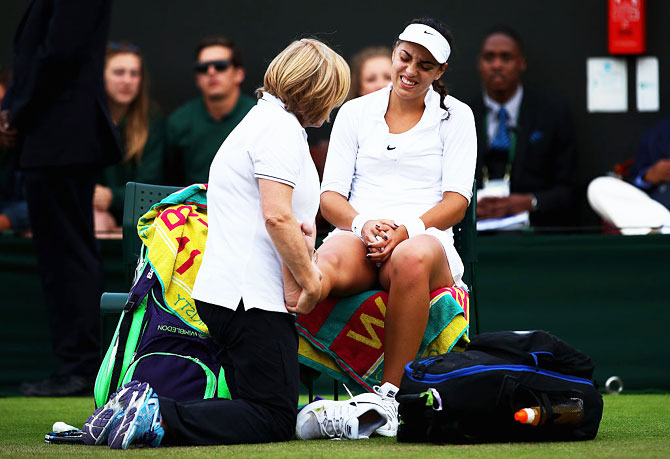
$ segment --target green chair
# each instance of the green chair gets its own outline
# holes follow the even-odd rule
[[[453,227],[454,239],[454,244],[464,264],[464,270],[463,281],[469,287],[470,305],[470,335],[479,334],[480,330],[479,325],[479,319],[477,303],[476,274],[476,265],[478,261],[476,243],[477,239],[476,220],[477,185],[475,179],[473,186],[473,195],[470,204],[462,221]]]
[[[137,223],[140,217],[146,213],[154,204],[181,188],[177,187],[145,184],[141,183],[130,182],[126,184],[122,229],[123,233],[122,252],[122,260],[126,274],[126,280],[129,290],[132,282],[142,243],[137,233]],[[112,338],[121,313],[128,297],[128,292],[122,293],[114,293],[106,292],[102,294],[100,306],[101,324],[101,354],[103,358]]]

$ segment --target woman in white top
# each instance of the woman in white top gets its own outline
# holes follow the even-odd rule
[[[337,229],[327,237],[318,251],[318,267],[322,273],[321,301],[331,294],[339,296],[350,295],[378,286],[390,292],[385,319],[385,354],[383,380],[385,384],[377,391],[383,396],[393,395],[400,382],[405,364],[416,357],[428,321],[430,292],[438,288],[461,284],[463,265],[453,245],[452,227],[462,219],[471,198],[476,158],[476,134],[473,116],[469,107],[446,93],[446,88],[438,81],[446,70],[452,39],[445,26],[433,19],[419,19],[411,22],[399,37],[392,54],[392,82],[387,88],[347,102],[340,109],[332,131],[321,190],[321,212]]]
[[[270,63],[264,78],[264,86],[258,90],[259,101],[224,141],[211,165],[208,192],[208,240],[192,294],[200,316],[220,350],[219,354],[232,400],[212,399],[180,403],[158,396],[157,402],[146,385],[125,388],[100,411],[107,417],[93,415],[87,422],[104,431],[106,422],[116,418],[122,404],[116,398],[140,397],[139,409],[124,415],[116,435],[129,435],[123,441],[115,440],[109,445],[151,444],[196,445],[275,442],[291,440],[295,430],[298,401],[298,342],[294,319],[285,306],[282,275],[283,263],[302,289],[294,305],[296,309],[312,309],[320,295],[320,275],[312,262],[312,251],[305,247],[304,231],[311,246],[312,225],[301,225],[299,221],[313,222],[318,208],[319,185],[317,171],[310,157],[304,126],[321,126],[333,109],[345,100],[350,84],[349,68],[344,59],[318,40],[302,39],[291,44]]]

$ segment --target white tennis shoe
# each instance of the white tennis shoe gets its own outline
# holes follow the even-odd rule
[[[398,425],[398,402],[394,399],[399,389],[391,383],[387,382],[380,386],[374,386],[374,393],[364,393],[353,398],[359,401],[365,401],[369,403],[376,403],[384,409],[387,422],[375,431],[376,434],[387,437],[393,437],[397,435]]]

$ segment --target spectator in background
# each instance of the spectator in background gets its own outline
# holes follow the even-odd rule
[[[225,139],[251,108],[256,104],[256,100],[242,93],[240,87],[245,77],[241,53],[236,43],[229,38],[221,37],[204,38],[196,47],[194,68],[196,84],[203,95],[188,102],[176,110],[168,119],[165,170],[166,181],[169,185],[186,186],[195,183],[203,183],[207,181],[211,162]]]
[[[351,79],[352,83],[348,99],[351,99],[371,93],[388,85],[391,81],[391,58],[392,50],[387,47],[367,47],[356,53],[351,59]]]
[[[118,131],[125,153],[122,163],[109,166],[104,169],[100,181],[95,187],[94,202],[96,233],[120,232],[126,183],[130,181],[157,184],[162,183],[164,138],[165,132],[163,119],[155,114],[150,114],[147,73],[139,48],[127,42],[110,42],[107,47],[104,74],[105,86],[112,120]]]
[[[32,232],[44,291],[54,352],[62,362],[50,378],[39,382],[21,384],[21,390],[28,396],[66,396],[91,394],[100,359],[99,326],[99,304],[102,287],[102,263],[94,231],[92,200],[96,179],[102,165],[118,161],[121,155],[121,148],[110,117],[103,82],[104,54],[111,12],[111,0],[89,0],[82,2],[47,0],[33,0],[22,18],[14,39],[14,76],[3,101],[0,130],[6,134],[15,128],[18,133],[18,149],[25,180],[25,190]],[[26,311],[27,316],[39,311]]]
[[[645,234],[652,232],[670,233],[670,117],[650,128],[644,135],[630,175],[631,179],[630,184],[616,177],[598,177],[589,184],[587,195],[590,205],[605,221],[614,225],[621,230],[622,234],[630,235]]]
[[[484,88],[483,92],[470,102],[477,124],[478,149],[476,175],[479,190],[477,214],[479,220],[498,219],[494,228],[507,229],[501,218],[515,216],[514,226],[552,227],[569,225],[572,214],[576,171],[575,140],[570,116],[566,107],[555,105],[522,85],[521,80],[526,67],[522,41],[515,31],[506,27],[496,27],[487,34],[482,44],[478,60],[478,67]]]
[[[28,209],[23,190],[23,176],[17,169],[17,156],[15,150],[15,136],[4,135],[0,134],[0,231],[12,231],[16,233],[23,233],[29,229]],[[0,105],[11,80],[11,72],[0,67]]]

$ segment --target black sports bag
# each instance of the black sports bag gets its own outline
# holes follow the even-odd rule
[[[569,441],[594,439],[597,433],[603,410],[602,397],[592,381],[594,365],[587,355],[545,331],[526,332],[498,332],[481,334],[473,338],[466,351],[449,353],[416,360],[406,366],[398,395],[400,422],[397,439],[402,442],[467,443],[529,441]]]

